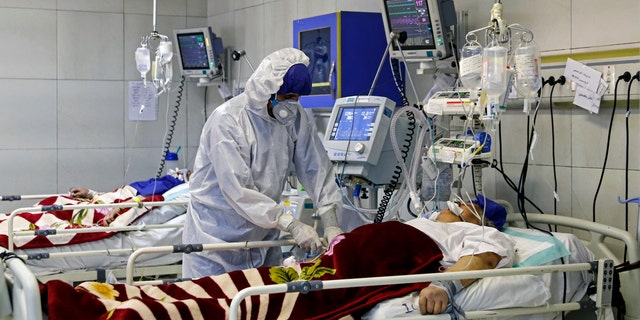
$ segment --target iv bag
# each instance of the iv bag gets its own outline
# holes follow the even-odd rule
[[[482,75],[482,90],[487,93],[488,96],[497,98],[500,95],[505,93],[508,85],[507,62],[507,48],[497,45],[492,46],[483,49],[482,68],[483,66]]]
[[[478,42],[474,41],[472,42],[467,42],[463,47],[461,51],[460,68],[459,72],[462,85],[469,90],[477,90],[481,87],[482,69],[482,47]]]
[[[136,50],[135,54],[136,66],[142,77],[143,77],[148,73],[151,68],[150,53],[149,49],[145,47],[141,47]]]
[[[514,52],[516,75],[515,81],[516,89],[520,95],[527,99],[537,96],[537,93],[540,89],[542,85],[542,81],[540,75],[540,52],[536,43],[532,40],[528,41],[521,41]]]

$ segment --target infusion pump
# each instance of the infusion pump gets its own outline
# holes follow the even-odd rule
[[[428,114],[443,115],[459,115],[482,114],[483,110],[479,103],[477,97],[473,97],[471,91],[441,91],[434,94],[428,101],[426,107],[426,111]]]
[[[475,158],[483,158],[490,155],[490,153],[483,153],[481,149],[480,141],[469,139],[441,138],[429,148],[427,156],[435,162],[457,164],[465,166],[470,165],[471,160]]]

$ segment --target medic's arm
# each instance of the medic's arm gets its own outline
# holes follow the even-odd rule
[[[318,135],[316,127],[311,121],[305,112],[301,110],[300,128],[297,128],[296,139],[296,147],[294,157],[294,162],[297,178],[305,188],[318,208],[328,205],[342,205],[341,199],[335,179],[334,169],[321,140]]]

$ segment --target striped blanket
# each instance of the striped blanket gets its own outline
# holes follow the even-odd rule
[[[19,213],[14,219],[13,230],[26,231],[38,230],[92,228],[98,227],[100,222],[112,208],[87,208],[89,209],[59,210],[47,212]],[[26,235],[14,237],[14,244],[16,249],[40,248],[74,244],[98,240],[112,236],[115,232],[93,232],[89,233],[44,235]],[[64,195],[52,196],[39,201],[36,206],[73,205],[119,203],[131,201],[137,194],[136,190],[128,185],[110,192],[103,193],[90,200],[84,199],[78,199]],[[144,207],[123,208],[108,226],[126,226],[148,212],[152,208]],[[7,217],[0,217],[0,246],[8,247],[8,221]],[[142,199],[143,202],[152,201],[162,201],[162,195],[156,195]]]
[[[48,315],[51,320],[64,319],[225,319],[232,299],[242,288],[303,280],[327,280],[436,272],[442,255],[436,244],[422,232],[400,222],[385,222],[385,223],[365,225],[335,238],[325,253],[314,262],[307,262],[291,267],[261,267],[253,269],[235,271],[221,275],[170,284],[138,286],[86,282],[74,287],[61,281],[49,281],[43,287],[43,295],[48,303]],[[254,296],[246,298],[240,306],[241,319],[343,319],[356,318],[381,301],[400,296],[425,287],[428,283],[339,289],[310,292],[306,294],[295,292]]]

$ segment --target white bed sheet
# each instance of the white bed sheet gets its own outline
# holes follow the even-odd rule
[[[493,309],[516,307],[533,307],[555,303],[563,303],[564,282],[563,273],[546,273],[539,275],[528,275],[480,279],[456,295],[455,300],[464,310]],[[414,317],[419,314],[418,300],[419,292],[414,292],[406,296],[388,300],[379,304],[364,315],[362,319],[383,319],[409,317]],[[564,263],[577,263],[593,261],[595,257],[575,235],[563,233],[554,233],[555,237],[568,249],[570,255],[564,258]],[[579,301],[584,296],[589,285],[594,278],[589,272],[567,272],[566,277],[566,282],[567,293],[565,302]],[[508,319],[525,319],[529,320],[548,319],[556,319],[560,314],[549,313],[543,314],[522,316]],[[511,237],[516,243],[516,249],[523,248],[523,242],[519,241],[518,237]],[[523,233],[540,234],[539,231],[515,228]],[[548,264],[561,264],[562,260],[558,259]]]
[[[116,249],[135,249],[154,246],[164,246],[182,243],[182,227],[177,228],[154,229],[143,231],[136,231],[120,232],[110,237],[100,240],[77,244],[45,248],[23,249],[18,249],[14,252],[19,255],[35,254],[44,252],[49,253],[59,253]],[[38,260],[25,260],[25,264],[29,267],[36,276],[63,273],[67,271],[92,270],[99,268],[125,268],[130,253],[125,254],[119,254],[57,258],[53,258]],[[160,224],[183,224],[185,218],[186,205],[165,205],[153,209],[131,225],[137,226]],[[178,254],[159,254],[157,255],[148,255],[136,262],[136,266],[155,266],[171,264],[181,261],[182,256]]]

